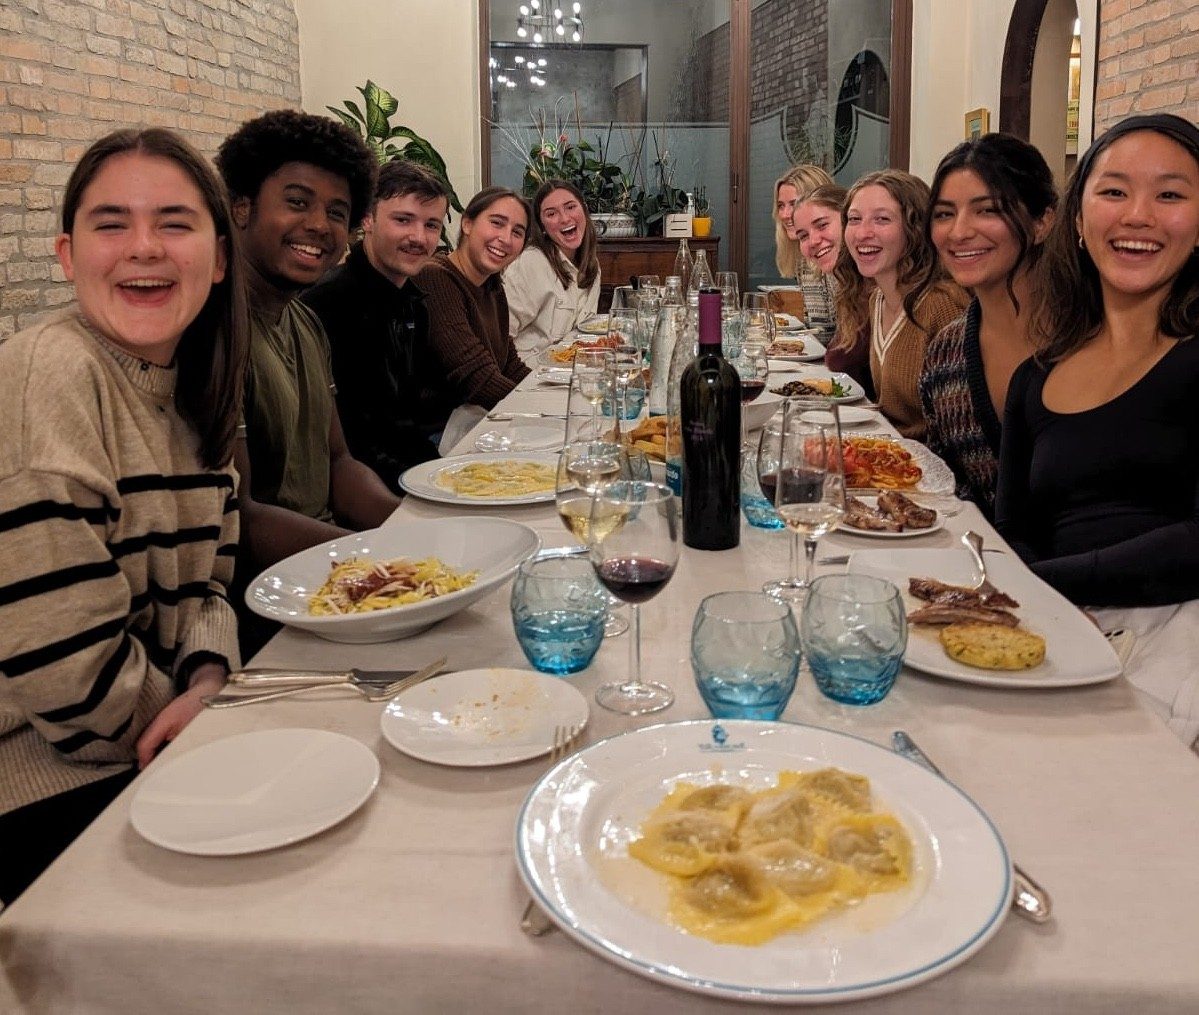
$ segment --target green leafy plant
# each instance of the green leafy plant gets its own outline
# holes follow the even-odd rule
[[[461,214],[463,207],[449,179],[444,159],[432,144],[407,126],[390,124],[390,118],[398,111],[399,102],[394,96],[368,79],[366,85],[357,89],[363,98],[363,107],[351,100],[343,100],[344,109],[331,106],[325,107],[361,136],[381,164],[397,158],[404,159],[425,167],[440,179],[447,190],[450,207]],[[443,241],[447,235],[443,226]]]
[[[674,186],[674,161],[668,149],[663,147],[656,130],[653,135],[656,158],[654,165],[654,172],[657,178],[657,187],[651,190],[644,187],[638,190],[631,203],[631,210],[636,220],[638,234],[644,236],[660,233],[665,215],[684,211],[687,206],[686,192]]]
[[[710,202],[706,191],[706,187],[701,185],[696,185],[693,191],[693,197],[695,209],[695,213],[697,217],[708,217],[710,212]]]

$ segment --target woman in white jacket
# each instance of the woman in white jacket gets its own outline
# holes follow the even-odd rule
[[[600,273],[597,252],[597,235],[580,191],[570,182],[555,179],[547,181],[536,192],[533,202],[535,218],[540,228],[519,258],[504,271],[503,278],[510,316],[510,329],[517,351],[526,364],[533,366],[541,350],[568,337],[583,319],[596,312],[600,289]]]

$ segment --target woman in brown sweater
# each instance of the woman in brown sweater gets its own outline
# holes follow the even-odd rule
[[[870,369],[881,410],[903,436],[922,440],[926,429],[917,383],[923,367],[925,347],[929,338],[960,314],[968,301],[966,294],[936,267],[936,252],[925,236],[923,227],[930,197],[929,188],[922,180],[906,172],[888,169],[865,175],[850,188],[843,213],[844,239],[837,269],[839,327],[870,330]],[[933,280],[914,302],[906,299],[925,276],[933,264]],[[866,304],[861,297],[871,284],[875,288]]]
[[[424,293],[429,316],[429,345],[441,367],[447,406],[473,404],[490,410],[530,372],[521,360],[509,334],[509,311],[500,273],[522,253],[532,218],[528,202],[507,188],[493,187],[479,191],[464,210],[456,249],[447,255],[438,255],[415,277],[416,286]]]

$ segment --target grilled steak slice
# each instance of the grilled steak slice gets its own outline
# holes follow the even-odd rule
[[[847,497],[847,510],[844,520],[844,524],[850,527],[866,530],[898,532],[903,530],[902,520],[898,520],[884,516],[869,507],[866,503],[855,497]]]
[[[913,624],[944,625],[962,622],[976,622],[1000,624],[1009,627],[1016,628],[1019,622],[1016,616],[1002,609],[990,609],[979,606],[963,606],[934,603],[908,614],[908,621]]]
[[[904,494],[897,491],[888,491],[879,495],[877,502],[879,511],[903,523],[906,528],[915,529],[929,528],[936,522],[937,514],[935,510],[923,507],[917,504]]]
[[[989,582],[977,590],[945,583],[935,579],[909,577],[909,593],[915,597],[932,603],[967,606],[980,606],[998,609],[1007,609],[1019,607],[1019,603],[1011,597],[996,589]]]

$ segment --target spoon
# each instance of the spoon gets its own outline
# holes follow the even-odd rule
[[[973,590],[978,590],[988,585],[987,567],[982,553],[983,547],[983,537],[972,530],[967,530],[961,537],[961,541],[971,554],[979,575],[978,579],[967,587]]]

